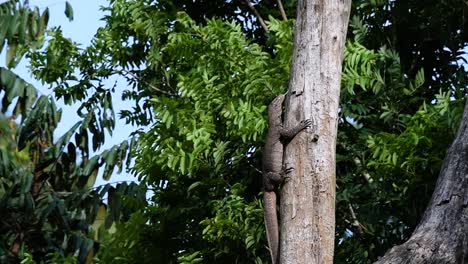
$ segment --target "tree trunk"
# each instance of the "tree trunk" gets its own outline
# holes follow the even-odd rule
[[[467,259],[468,245],[468,133],[468,104],[466,104],[457,136],[447,152],[434,192],[427,208],[419,224],[408,241],[401,245],[394,247],[386,253],[384,257],[375,263],[381,264],[386,263],[423,263],[427,264],[434,263],[466,263]]]
[[[286,166],[294,168],[282,189],[280,206],[281,210],[280,263],[309,264],[317,263],[322,264],[333,263],[335,216],[335,150],[343,52],[351,4],[351,0],[298,0],[297,18],[295,30],[293,59],[286,107],[285,122],[287,127],[292,127],[303,119],[313,119],[314,126],[305,133],[300,133],[286,148],[284,160]]]

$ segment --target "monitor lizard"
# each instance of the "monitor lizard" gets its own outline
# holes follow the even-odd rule
[[[268,108],[268,131],[263,152],[262,165],[263,184],[264,194],[264,218],[268,243],[269,248],[273,264],[277,264],[279,247],[279,232],[276,203],[277,199],[275,191],[283,182],[286,176],[293,168],[287,168],[283,162],[283,154],[285,145],[297,135],[302,130],[311,126],[312,120],[302,120],[297,126],[290,128],[284,128],[282,119],[283,113],[283,103],[286,95],[282,94],[273,99]]]

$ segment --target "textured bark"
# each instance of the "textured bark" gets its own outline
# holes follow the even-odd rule
[[[433,194],[428,206],[419,224],[408,241],[401,245],[394,247],[386,253],[384,257],[377,261],[378,264],[391,263],[405,264],[406,263],[466,263],[467,259],[468,245],[468,211],[467,207],[468,203],[468,104],[466,104],[458,133],[454,141],[448,150]]]
[[[280,263],[309,264],[317,263],[322,264],[333,263],[335,216],[335,149],[337,129],[338,110],[343,52],[351,4],[351,0],[299,0],[298,4],[294,43],[293,61],[286,105],[285,124],[289,127],[298,124],[300,120],[309,119],[313,120],[313,127],[306,133],[300,133],[287,145],[284,159],[286,166],[294,168],[284,185],[281,192]]]

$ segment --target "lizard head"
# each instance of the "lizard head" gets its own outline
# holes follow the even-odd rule
[[[268,112],[282,110],[279,112],[282,112],[283,106],[284,97],[285,95],[283,94],[281,94],[277,96],[273,100],[268,107]]]
[[[285,98],[285,96],[284,94],[280,94],[272,100],[268,107],[268,114],[269,120],[281,120],[281,118],[283,110],[283,102]]]

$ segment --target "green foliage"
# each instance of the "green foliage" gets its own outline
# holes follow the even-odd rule
[[[1,200],[0,207],[3,217],[0,223],[0,229],[2,233],[2,242],[3,261],[14,257],[20,247],[26,246],[27,250],[37,254],[41,252],[45,253],[53,248],[60,248],[62,252],[76,253],[79,261],[83,263],[93,246],[93,241],[86,238],[86,227],[85,223],[93,220],[93,206],[82,206],[89,202],[100,198],[83,190],[88,178],[79,172],[80,166],[66,166],[73,162],[72,157],[76,157],[76,153],[72,153],[74,143],[68,143],[68,151],[64,152],[64,146],[73,131],[68,132],[63,139],[53,144],[53,133],[62,113],[56,109],[55,104],[46,97],[41,96],[37,99],[30,110],[22,118],[20,124],[16,125],[13,120],[3,121],[6,131],[2,131],[6,139],[2,146],[1,182],[0,193]],[[13,98],[19,101],[27,101],[27,98]],[[9,93],[8,86],[3,86],[5,93]],[[5,83],[3,78],[0,83]]]
[[[177,259],[179,263],[184,264],[190,264],[201,263],[203,262],[203,258],[200,257],[200,252],[196,251],[198,252],[193,253],[189,255],[185,255],[180,257]]]
[[[242,34],[239,25],[213,20],[207,21],[207,25],[203,27],[198,26],[184,14],[180,14],[174,32],[168,35],[167,45],[148,52],[155,71],[163,67],[166,80],[172,86],[171,96],[161,96],[151,99],[154,106],[154,116],[157,121],[147,136],[149,144],[158,148],[147,148],[151,154],[147,156],[144,149],[139,158],[142,164],[153,164],[186,174],[207,166],[213,166],[219,169],[227,157],[226,153],[233,152],[234,156],[228,158],[236,160],[242,158],[250,147],[247,143],[244,150],[240,149],[232,150],[240,142],[246,143],[256,141],[265,129],[266,123],[264,119],[265,109],[265,101],[281,91],[286,82],[287,70],[277,67],[277,63],[257,45],[249,43]],[[143,161],[147,157],[152,160]],[[158,53],[157,57],[151,56]]]
[[[293,32],[295,19],[291,19],[287,21],[282,21],[270,16],[267,22],[268,28],[270,29],[269,38],[270,42],[273,43],[274,49],[274,55],[277,61],[278,67],[282,67],[283,72],[289,73],[290,66],[292,62],[293,44]]]
[[[206,27],[196,26],[186,15],[181,14],[176,25],[176,31],[168,35],[168,44],[160,49],[160,61],[154,61],[155,68],[159,68],[158,64],[163,64],[170,69],[165,72],[173,78],[167,81],[174,82],[174,96],[162,96],[151,99],[154,106],[154,116],[157,121],[149,134],[150,144],[158,148],[150,148],[152,163],[183,174],[190,173],[204,166],[220,167],[226,158],[226,152],[239,142],[245,143],[255,141],[265,130],[266,124],[264,117],[266,107],[263,102],[277,93],[284,87],[286,74],[276,67],[273,60],[255,44],[250,44],[242,34],[238,25],[214,20],[207,21]],[[234,151],[236,155],[228,157],[236,160],[242,158],[247,149]],[[143,152],[140,156],[143,160],[147,155]],[[268,70],[264,70],[266,65],[273,66]],[[168,65],[166,61],[173,62]]]
[[[231,194],[222,200],[215,200],[212,204],[212,209],[214,217],[206,219],[200,222],[201,225],[206,226],[203,230],[203,238],[213,244],[212,253],[221,252],[226,248],[234,246],[240,250],[236,252],[245,252],[250,259],[255,259],[258,250],[263,249],[265,233],[258,230],[263,230],[263,210],[260,201],[257,200],[247,203],[242,196],[244,192],[243,188],[240,184],[236,184],[231,187]],[[245,243],[241,244],[242,240]]]
[[[124,163],[130,161],[129,156],[132,145],[127,141],[90,158],[90,139],[95,152],[104,142],[104,128],[111,132],[114,126],[113,110],[110,116],[107,111],[112,109],[110,92],[91,96],[82,106],[79,111],[82,120],[76,123],[66,132],[58,138],[54,138],[54,132],[61,119],[61,111],[52,99],[46,96],[38,96],[37,89],[22,79],[9,69],[0,68],[0,94],[2,101],[0,116],[0,202],[1,221],[0,262],[49,263],[83,263],[94,254],[98,244],[90,235],[89,228],[95,221],[102,200],[107,194],[108,208],[106,216],[106,227],[129,216],[122,204],[122,194],[126,193],[138,200],[145,199],[145,191],[137,191],[135,185],[120,184],[114,188],[109,185],[91,189],[100,171],[107,180],[116,166],[121,171]],[[20,5],[15,0],[0,4],[2,24],[9,25],[9,30],[2,38],[2,45],[7,41],[8,54],[15,46],[21,47],[13,61],[12,57],[7,57],[7,64],[12,68],[25,52],[33,61],[34,73],[45,82],[66,86],[68,81],[73,78],[72,73],[76,64],[68,64],[79,56],[76,44],[63,37],[59,28],[51,31],[52,37],[44,51],[36,51],[43,43],[43,36],[48,18],[48,10],[38,19],[39,10]],[[84,99],[82,92],[88,88],[70,89],[63,93],[56,89],[56,96]],[[26,33],[28,37],[22,37]]]
[[[9,67],[15,67],[21,59],[24,54],[28,49],[32,48],[34,49],[42,46],[44,39],[44,33],[48,23],[49,15],[49,11],[47,8],[41,13],[38,8],[32,9],[27,6],[27,0],[23,4],[19,1],[15,0],[10,0],[0,4],[0,23],[2,27],[0,30],[0,53],[5,46],[5,42],[7,42],[7,49],[6,64]]]
[[[147,230],[146,223],[146,219],[141,213],[133,213],[125,223],[117,223],[114,230],[110,232],[103,231],[102,243],[98,255],[94,258],[95,263],[151,263],[151,260],[145,260],[144,258],[147,248],[144,244],[146,240],[145,236]]]
[[[262,263],[269,260],[261,217],[260,188],[260,160],[266,123],[265,107],[273,96],[284,91],[288,81],[292,52],[292,34],[294,20],[280,21],[276,1],[257,1],[254,5],[267,22],[271,32],[264,34],[247,6],[235,1],[213,0],[130,1],[112,0],[104,18],[106,25],[98,30],[90,46],[81,50],[57,28],[48,31],[48,46],[39,50],[45,29],[15,44],[22,32],[33,32],[39,23],[47,24],[48,12],[34,13],[37,22],[22,28],[17,20],[32,11],[12,1],[0,6],[11,34],[4,37],[8,44],[9,61],[15,61],[25,53],[31,60],[31,70],[36,77],[51,88],[56,99],[63,99],[66,104],[81,103],[79,114],[82,119],[58,140],[51,137],[61,115],[49,97],[37,97],[34,88],[7,69],[1,69],[2,120],[0,124],[1,186],[0,204],[22,209],[26,216],[41,216],[44,222],[27,230],[41,231],[54,247],[34,248],[38,240],[24,239],[24,259],[48,260],[37,252],[59,251],[60,258],[77,248],[84,256],[90,243],[101,242],[95,261],[102,263]],[[466,82],[466,73],[457,61],[463,59],[461,49],[466,43],[461,33],[464,25],[462,9],[453,1],[381,1],[353,0],[354,9],[344,56],[337,156],[337,214],[335,263],[370,263],[392,246],[405,240],[415,226],[429,199],[444,153],[458,125]],[[143,182],[141,186],[122,184],[112,187],[108,185],[89,190],[101,169],[105,179],[127,162],[133,145],[126,142],[92,157],[88,151],[98,149],[114,128],[115,120],[111,97],[115,87],[106,87],[105,80],[116,75],[126,78],[129,87],[122,95],[123,99],[135,101],[135,107],[119,113],[130,123],[149,127],[139,134],[134,172]],[[41,205],[32,194],[36,172],[40,172],[47,188],[41,188]],[[0,247],[1,255],[8,254],[15,237],[9,228]],[[64,231],[76,236],[68,248],[62,248]],[[292,18],[295,11],[295,1],[284,2],[288,16]],[[153,195],[148,205],[144,199],[147,185]],[[83,227],[92,226],[93,233],[71,225],[75,220]],[[70,20],[74,16],[67,1],[65,13]],[[107,204],[101,204],[101,198],[107,194]],[[17,177],[4,177],[9,172],[14,172]],[[12,226],[8,216],[4,222]],[[16,216],[9,210],[5,215]]]
[[[460,75],[466,75],[462,61],[467,61],[463,58],[466,53],[463,49],[466,45],[466,38],[462,33],[468,24],[464,17],[465,8],[463,2],[455,0],[443,1],[432,0],[423,2],[415,0],[401,1],[383,1],[357,0],[353,2],[354,8],[352,13],[357,16],[368,26],[369,32],[363,42],[368,47],[376,49],[383,45],[390,46],[400,55],[402,70],[409,76],[413,76],[422,68],[424,69],[425,89],[419,91],[416,95],[422,95],[428,98],[435,96],[441,87],[444,91],[453,88],[466,87],[466,78]],[[428,34],[432,37],[427,38]]]
[[[339,129],[337,152],[337,245],[335,253],[335,263],[370,263],[385,252],[390,246],[404,242],[418,222],[431,195],[445,152],[455,133],[462,113],[463,95],[458,88],[451,87],[438,94],[427,93],[430,81],[426,80],[427,69],[419,68],[414,71],[413,78],[408,78],[409,74],[404,74],[400,56],[392,49],[378,46],[377,51],[367,48],[362,44],[372,32],[355,16],[350,23],[354,39],[347,42],[343,68],[341,104],[342,117]]]
[[[40,262],[40,263],[51,264],[63,263],[64,264],[76,264],[77,262],[76,257],[70,256],[65,257],[57,253],[49,253],[51,254],[47,254],[45,263],[44,261]],[[21,264],[36,264],[39,262],[34,261],[33,256],[29,253],[20,253]]]
[[[292,37],[292,22],[270,21],[278,47],[273,57],[256,44],[248,40],[237,23],[208,20],[204,26],[196,23],[184,13],[178,13],[176,22],[170,20],[170,14],[156,11],[143,1],[114,1],[106,27],[99,29],[92,46],[75,59],[86,79],[92,72],[104,78],[105,72],[98,73],[96,65],[86,65],[82,63],[95,54],[109,53],[110,59],[101,58],[108,66],[108,71],[125,75],[134,91],[124,91],[123,98],[134,98],[140,102],[134,112],[123,111],[121,115],[130,122],[144,124],[155,119],[149,132],[140,135],[135,171],[154,190],[153,205],[143,212],[148,226],[142,227],[152,239],[136,237],[136,244],[144,242],[148,250],[142,253],[140,248],[121,248],[126,236],[113,235],[109,247],[115,247],[109,255],[125,252],[125,256],[133,256],[143,261],[156,260],[167,263],[198,261],[201,257],[206,261],[249,262],[249,257],[257,256],[257,263],[268,256],[268,250],[258,241],[263,235],[259,204],[255,197],[259,191],[258,182],[259,174],[252,169],[258,161],[258,147],[266,127],[265,113],[266,105],[271,98],[285,89],[290,67],[279,61],[290,61],[291,41],[284,39]],[[203,226],[199,224],[218,212],[225,202],[230,193],[225,187],[226,183],[234,184],[241,182],[248,187],[243,198],[238,194],[236,199],[242,199],[235,211],[237,219],[247,219],[248,226],[244,226],[245,231],[232,230],[240,235],[226,243],[225,249],[208,250],[215,238],[202,237]],[[231,245],[237,245],[246,253],[240,259],[235,250],[227,250]],[[253,175],[251,179],[240,177],[243,171]],[[243,204],[250,206],[248,211],[241,211]],[[207,204],[216,204],[218,200],[220,204],[211,209]],[[220,227],[210,224],[210,231]],[[146,109],[151,109],[151,120]],[[122,262],[131,260],[120,258]],[[220,255],[219,250],[227,251]]]
[[[416,171],[420,169],[425,169],[429,166],[432,172],[438,172],[441,165],[441,159],[431,160],[432,156],[425,156],[431,154],[425,150],[430,149],[435,143],[433,140],[441,140],[436,136],[445,133],[454,136],[458,126],[458,122],[461,118],[462,112],[462,102],[458,101],[451,101],[450,98],[438,96],[440,100],[434,105],[429,105],[424,104],[413,116],[405,115],[400,116],[405,130],[398,134],[388,133],[381,133],[374,136],[369,136],[368,143],[369,148],[373,151],[372,158],[374,159],[368,162],[367,166],[383,166],[404,168],[407,172],[411,172],[413,177],[421,176]],[[399,159],[399,156],[405,157],[406,160]],[[444,142],[444,146],[450,142]]]
[[[256,44],[249,42],[242,33],[240,27],[234,23],[208,19],[205,26],[198,25],[185,14],[181,12],[172,32],[167,36],[167,44],[157,48],[157,52],[149,51],[150,59],[155,70],[163,68],[166,81],[172,88],[171,95],[154,97],[151,101],[154,106],[153,111],[156,122],[148,133],[140,138],[141,147],[135,167],[139,174],[148,175],[145,179],[152,184],[160,185],[167,180],[168,188],[161,188],[154,194],[158,196],[177,188],[186,189],[194,200],[199,194],[199,190],[209,190],[209,194],[202,200],[209,203],[204,205],[201,201],[190,201],[191,206],[204,207],[211,203],[213,209],[197,220],[204,228],[198,227],[185,235],[181,234],[184,239],[192,240],[187,234],[193,234],[204,241],[205,247],[194,246],[178,248],[183,254],[176,254],[178,261],[184,262],[197,261],[201,258],[205,261],[239,262],[244,263],[253,258],[265,259],[267,251],[258,243],[263,236],[261,213],[258,202],[247,202],[240,195],[230,196],[223,188],[222,177],[232,185],[241,180],[232,173],[240,170],[251,162],[249,157],[261,142],[259,141],[266,128],[265,112],[267,101],[280,92],[286,85],[289,65],[281,64],[278,60],[287,56],[281,54],[292,50],[277,49],[278,57],[273,58]],[[291,28],[278,26],[278,30],[282,28],[287,32],[279,31],[276,37],[280,39],[291,36]],[[177,184],[181,178],[188,177],[191,186]],[[156,210],[163,210],[163,201],[155,200]],[[213,218],[204,219],[207,215],[214,214]],[[229,225],[235,222],[244,224]],[[177,247],[171,250],[177,253]],[[158,54],[158,58],[151,55]]]
[[[146,258],[166,263],[227,262],[258,262],[268,259],[268,251],[261,246],[264,231],[256,228],[255,215],[260,187],[258,168],[261,154],[261,138],[265,130],[265,107],[273,96],[283,91],[287,83],[291,61],[293,20],[280,21],[271,16],[268,22],[271,32],[265,37],[256,35],[247,26],[241,27],[227,19],[222,21],[214,19],[220,13],[207,11],[207,21],[196,11],[191,11],[189,2],[175,1],[172,6],[163,1],[154,5],[146,1],[112,1],[106,26],[98,31],[93,49],[101,50],[112,58],[105,65],[126,76],[132,89],[123,94],[124,99],[135,99],[139,102],[134,111],[123,111],[122,116],[132,123],[152,125],[148,132],[140,135],[135,171],[154,190],[153,203],[144,213],[148,223],[144,228],[151,240],[139,238],[138,243],[144,240],[150,251],[142,253]],[[340,124],[337,151],[337,246],[335,262],[340,263],[366,263],[374,260],[391,246],[404,240],[416,223],[430,194],[439,162],[450,139],[444,126],[456,127],[458,120],[460,91],[444,90],[444,98],[454,98],[458,101],[449,107],[429,91],[430,68],[413,65],[408,73],[393,45],[383,40],[377,43],[368,40],[378,27],[369,28],[366,23],[373,12],[381,19],[378,8],[387,3],[358,2],[360,16],[352,19],[352,38],[347,42],[343,68]],[[385,145],[391,155],[384,158],[374,157],[374,146],[368,143],[372,138],[378,146]],[[435,114],[434,109],[449,109],[450,114]],[[240,184],[245,191],[235,194],[230,192]],[[405,202],[417,196],[422,197],[410,206]],[[417,188],[419,183],[425,184],[424,193]],[[189,15],[176,12],[185,9]],[[223,12],[228,18],[230,9]],[[427,111],[420,112],[426,103]],[[443,134],[445,140],[436,140]],[[263,2],[256,7],[262,8]]]
[[[70,61],[74,60],[77,55],[78,51],[76,44],[69,39],[64,37],[60,28],[55,28],[48,31],[47,34],[51,38],[47,43],[45,51],[35,52],[30,55],[31,63],[30,67],[33,74],[44,83],[51,83],[55,82],[59,83],[65,80],[70,79],[74,69],[73,65]]]

